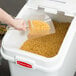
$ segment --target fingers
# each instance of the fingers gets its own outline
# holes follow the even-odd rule
[[[26,26],[22,25],[19,26],[14,28],[18,29],[16,30],[26,31]]]
[[[25,31],[26,29],[26,25],[25,21],[23,21],[22,26],[22,30]]]
[[[27,27],[26,26],[26,22],[24,20],[20,19],[15,19],[14,26],[15,29],[23,31],[26,31]]]

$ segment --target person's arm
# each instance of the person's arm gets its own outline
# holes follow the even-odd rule
[[[0,9],[0,21],[5,23],[9,25],[14,27],[15,28],[19,30],[25,30],[26,29],[26,25],[24,20],[20,19],[14,19],[7,13],[1,8]]]

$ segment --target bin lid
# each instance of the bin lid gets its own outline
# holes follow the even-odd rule
[[[44,8],[45,12],[56,14],[58,11],[64,12],[65,15],[71,16],[75,16],[76,14],[76,1],[74,0],[29,0],[27,4],[27,5],[29,8],[38,9],[38,7],[43,8]]]

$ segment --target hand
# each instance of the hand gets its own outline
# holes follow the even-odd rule
[[[26,24],[24,20],[20,19],[13,19],[12,24],[11,24],[15,29],[25,31],[26,29]]]
[[[26,25],[24,20],[20,19],[14,19],[6,12],[2,9],[0,7],[0,21],[5,23],[11,26],[12,26],[18,30],[22,30],[25,31],[26,29]]]

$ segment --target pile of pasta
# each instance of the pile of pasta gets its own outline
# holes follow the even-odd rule
[[[56,32],[54,34],[50,34],[37,38],[33,39],[29,39],[23,43],[23,44],[20,48],[21,50],[26,51],[37,54],[42,56],[49,57],[47,58],[55,56],[58,54],[59,50],[60,47],[62,43],[67,31],[69,27],[70,23],[66,22],[67,23],[61,22],[59,22],[53,21],[55,28]]]

